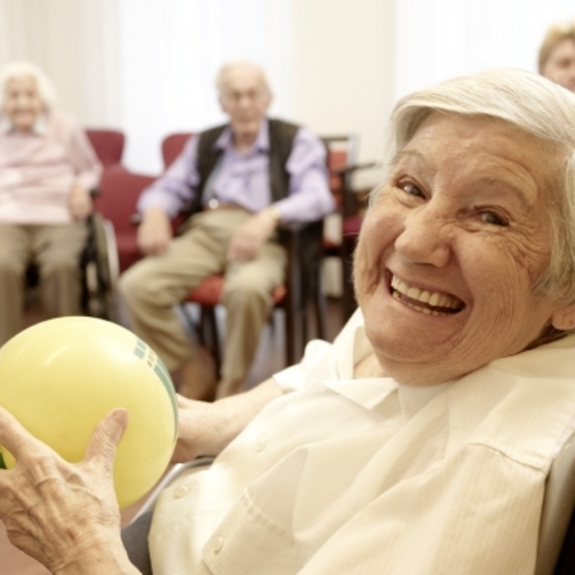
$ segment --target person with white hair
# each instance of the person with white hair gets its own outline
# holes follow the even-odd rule
[[[0,407],[0,442],[17,458],[16,468],[0,471],[0,515],[13,542],[57,574],[249,575],[382,574],[521,574],[534,573],[543,496],[551,463],[575,427],[575,96],[537,74],[516,70],[496,70],[454,79],[402,98],[393,112],[385,182],[373,192],[357,247],[354,278],[359,307],[333,344],[311,341],[302,362],[277,374],[260,388],[210,404],[180,398],[180,435],[174,461],[205,454],[218,455],[210,469],[183,475],[163,492],[155,506],[148,535],[145,515],[125,531],[126,551],[121,542],[118,511],[111,480],[115,448],[129,423],[126,410],[114,410],[99,424],[82,463],[71,466],[30,435]],[[141,546],[149,544],[150,558],[138,557],[130,542],[140,526]]]
[[[239,61],[223,65],[216,78],[220,106],[229,118],[228,124],[207,130],[191,138],[180,155],[161,178],[142,193],[138,206],[143,218],[138,232],[138,243],[142,252],[149,256],[125,272],[118,283],[132,329],[156,351],[170,372],[180,392],[191,398],[202,399],[232,395],[242,391],[273,304],[271,294],[284,280],[287,257],[277,230],[279,223],[318,221],[335,208],[328,185],[324,145],[309,129],[266,116],[272,97],[263,68],[249,62]],[[194,287],[210,275],[225,274],[222,302],[227,309],[221,380],[217,382],[206,357],[194,349],[174,309]],[[178,237],[172,238],[171,221],[181,210],[191,214]]]
[[[25,62],[16,62],[6,66],[0,73],[0,315],[0,346],[21,330],[23,322],[25,274],[30,262],[38,265],[40,298],[45,312],[50,317],[80,314],[81,292],[79,258],[87,239],[87,228],[83,221],[93,210],[89,191],[98,184],[101,166],[85,134],[73,117],[55,108],[55,93],[51,83],[35,65]]]

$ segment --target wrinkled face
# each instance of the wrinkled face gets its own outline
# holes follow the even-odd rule
[[[36,80],[31,76],[21,76],[23,77],[13,78],[8,81],[6,87],[4,110],[13,126],[17,131],[27,131],[31,130],[43,108],[43,104],[39,94]]]
[[[497,358],[518,353],[537,338],[560,306],[550,295],[535,295],[533,285],[545,270],[550,257],[549,183],[558,160],[543,143],[516,128],[497,120],[432,114],[420,127],[413,138],[396,157],[389,181],[376,198],[365,219],[357,249],[355,277],[357,297],[365,318],[366,331],[383,371],[400,382],[418,385],[431,385],[463,375]]]
[[[245,66],[239,66],[228,72],[224,86],[220,95],[220,103],[224,112],[229,115],[233,133],[241,138],[248,138],[258,133],[261,123],[267,112],[271,98],[260,74],[257,69]]]
[[[549,57],[543,69],[543,75],[547,78],[569,90],[575,93],[575,41],[570,39],[565,39],[554,48]]]

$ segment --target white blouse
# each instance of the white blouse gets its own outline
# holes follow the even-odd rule
[[[545,482],[551,462],[575,426],[575,336],[492,363],[456,381],[422,389],[401,385],[389,378],[352,379],[353,365],[369,351],[359,311],[348,323],[333,345],[312,341],[301,364],[273,376],[283,388],[297,390],[271,402],[222,453],[208,471],[187,475],[165,490],[157,504],[149,541],[155,575],[206,574],[238,575],[336,574],[522,574],[534,571],[539,521]]]

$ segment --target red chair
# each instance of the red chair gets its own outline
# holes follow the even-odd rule
[[[164,138],[161,144],[161,149],[164,166],[164,170],[168,168],[182,151],[186,143],[194,134],[190,132],[183,132],[181,133],[174,133],[169,135]]]
[[[107,129],[86,129],[86,134],[99,159],[105,170],[111,168],[118,168],[125,169],[121,164],[125,142],[125,137],[122,131]]]
[[[363,220],[362,207],[352,183],[352,176],[358,170],[375,168],[377,164],[374,161],[360,164],[356,163],[356,155],[358,139],[354,134],[321,137],[328,151],[327,161],[329,173],[329,184],[341,217],[341,243],[324,238],[324,257],[334,256],[340,258],[342,264],[343,286],[342,284],[344,321],[350,318],[357,305],[354,294],[352,277],[353,263],[353,255]],[[323,305],[321,292],[318,296],[318,304],[317,308],[321,310]]]
[[[104,170],[100,184],[101,193],[94,200],[96,209],[112,222],[115,231],[120,273],[124,271],[140,259],[142,255],[137,244],[137,228],[133,221],[133,217],[136,212],[136,205],[142,191],[155,181],[155,177],[132,173],[124,169],[119,170],[114,169],[110,170]]]

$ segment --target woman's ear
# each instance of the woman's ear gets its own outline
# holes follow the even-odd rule
[[[563,307],[557,310],[552,314],[551,318],[551,322],[554,327],[559,330],[565,331],[570,330],[575,328],[575,303],[570,305]]]

